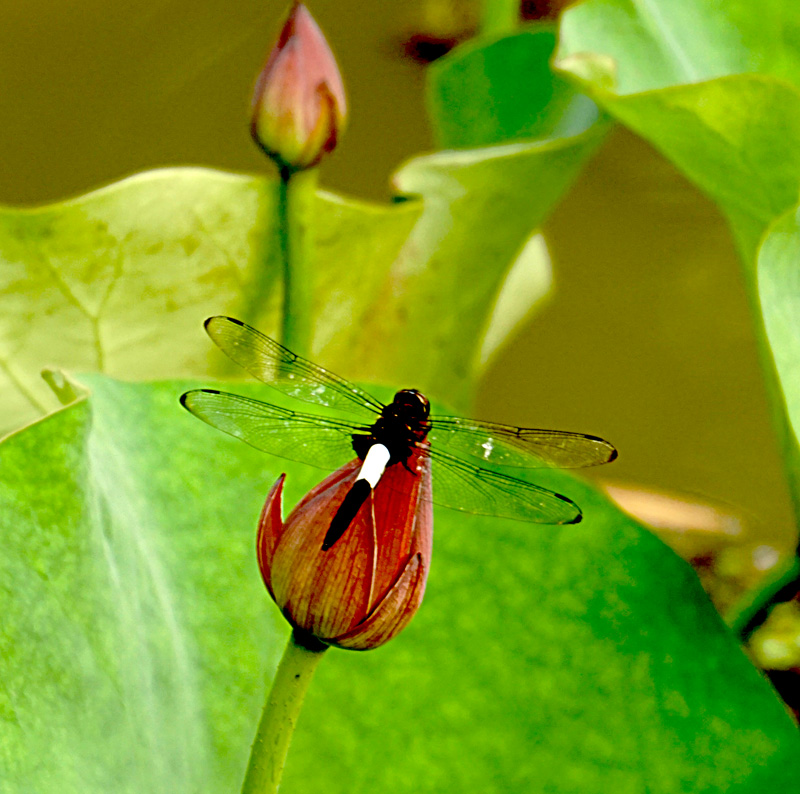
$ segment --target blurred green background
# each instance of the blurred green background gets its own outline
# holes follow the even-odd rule
[[[794,542],[789,504],[768,417],[737,259],[727,229],[715,208],[647,144],[617,128],[551,218],[544,229],[553,260],[555,290],[549,302],[498,357],[482,382],[474,414],[515,424],[580,430],[606,436],[620,448],[620,460],[594,477],[683,493],[687,498],[710,499],[741,515],[749,530],[783,550]],[[37,1],[0,6],[0,203],[31,206],[78,194],[139,171],[160,166],[192,164],[255,173],[271,168],[250,142],[247,123],[250,89],[276,34],[287,3],[272,0],[129,2],[112,4],[81,0],[63,4]],[[363,197],[388,200],[391,172],[406,158],[433,147],[424,107],[425,67],[408,56],[407,42],[413,37],[459,37],[470,27],[471,4],[433,0],[357,3],[353,0],[321,0],[309,4],[335,50],[350,93],[350,127],[335,155],[322,166],[324,186]]]

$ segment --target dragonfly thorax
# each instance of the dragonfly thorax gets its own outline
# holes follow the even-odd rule
[[[383,444],[391,453],[390,464],[407,461],[415,447],[425,440],[430,428],[429,421],[429,403],[426,397],[416,390],[406,389],[397,392],[392,402],[384,407],[379,418],[371,428],[368,435],[353,435],[353,447],[357,455],[363,459],[371,445],[378,443]]]

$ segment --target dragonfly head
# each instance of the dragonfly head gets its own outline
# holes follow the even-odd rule
[[[423,422],[428,419],[430,411],[429,401],[425,396],[415,389],[405,389],[397,392],[393,399],[393,406],[399,415],[403,417],[406,421],[417,422]]]

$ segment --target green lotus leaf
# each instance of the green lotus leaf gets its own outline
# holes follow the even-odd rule
[[[315,678],[298,726],[281,790],[288,792],[464,792],[549,790],[555,794],[695,790],[744,794],[791,790],[800,772],[800,737],[783,706],[720,620],[687,564],[588,486],[562,473],[542,470],[534,479],[574,498],[585,511],[582,524],[558,527],[522,524],[437,509],[435,550],[426,599],[411,626],[390,644],[369,653],[328,652]],[[95,376],[85,379],[93,394],[0,442],[0,506],[4,551],[0,558],[0,765],[6,794],[66,794],[230,792],[239,788],[267,684],[286,639],[286,627],[259,579],[254,552],[255,525],[263,498],[280,471],[287,471],[287,507],[326,472],[266,456],[202,424],[181,409],[176,398],[191,383],[132,384]],[[268,389],[236,384],[235,390],[266,399]]]

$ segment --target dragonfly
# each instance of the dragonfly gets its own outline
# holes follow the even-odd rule
[[[181,404],[196,417],[258,449],[277,456],[331,470],[340,467],[357,456],[362,462],[359,474],[338,511],[323,542],[323,550],[334,546],[389,466],[408,466],[411,460],[429,462],[433,486],[431,500],[438,505],[466,512],[542,524],[570,524],[580,522],[583,512],[570,498],[517,477],[519,469],[550,467],[575,469],[608,463],[618,457],[614,446],[600,437],[580,433],[520,427],[453,416],[431,414],[429,400],[415,388],[398,390],[391,403],[385,404],[355,384],[303,358],[247,324],[231,317],[213,316],[204,323],[209,337],[227,356],[253,376],[286,396],[329,409],[338,415],[308,413],[213,389],[194,389],[181,395]]]

